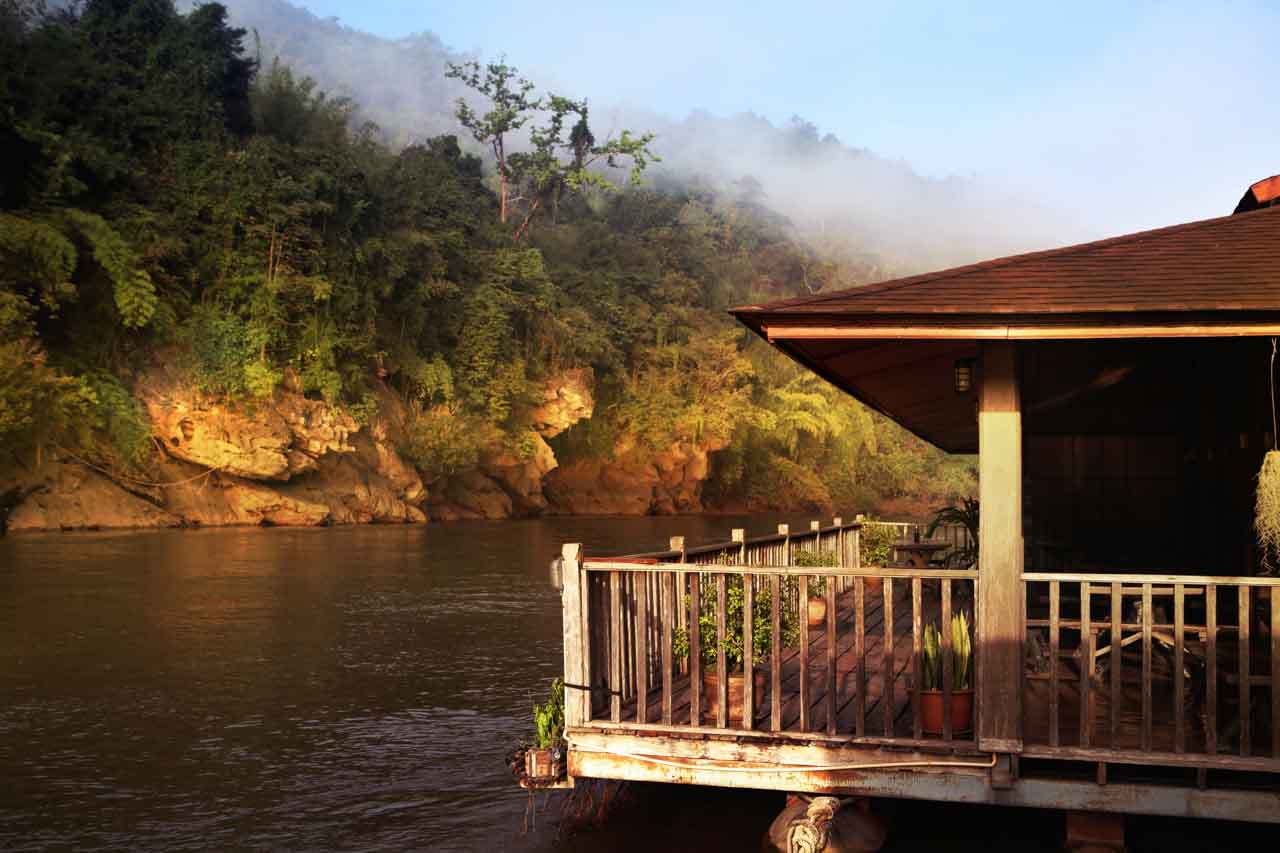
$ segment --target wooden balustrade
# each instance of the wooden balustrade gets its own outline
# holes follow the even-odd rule
[[[728,542],[689,548],[675,541],[670,551],[617,558],[586,558],[571,567],[588,603],[582,613],[584,624],[565,635],[583,638],[579,654],[581,682],[567,678],[573,690],[588,688],[593,696],[577,726],[857,741],[949,748],[973,748],[972,729],[953,720],[953,681],[949,655],[944,654],[944,730],[927,732],[916,687],[922,681],[922,630],[930,623],[948,624],[950,612],[968,611],[971,625],[977,573],[944,569],[890,569],[859,566],[859,524],[837,522],[796,532],[781,524],[777,534],[748,540],[737,530]],[[815,550],[833,554],[835,566],[795,566],[798,552]],[[819,585],[826,616],[812,628],[807,619],[809,592]],[[747,678],[733,678],[739,660]]]
[[[1280,772],[1280,580],[1274,578],[1171,575],[1024,573],[1027,596],[1027,645],[1024,675],[1024,755],[1080,760]]]

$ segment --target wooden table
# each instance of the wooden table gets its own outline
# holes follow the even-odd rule
[[[895,552],[903,552],[913,567],[920,568],[927,568],[930,560],[935,553],[951,548],[951,543],[935,540],[924,540],[920,541],[908,540],[892,541],[891,546]]]

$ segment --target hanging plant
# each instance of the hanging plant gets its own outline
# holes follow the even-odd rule
[[[1270,388],[1273,425],[1273,448],[1266,453],[1257,481],[1255,512],[1255,529],[1260,550],[1263,574],[1273,574],[1280,565],[1280,451],[1277,447],[1277,426],[1275,395],[1275,377],[1276,339],[1273,338],[1270,368]]]

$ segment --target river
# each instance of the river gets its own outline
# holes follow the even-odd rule
[[[0,547],[0,850],[155,850],[214,849],[518,851],[655,850],[757,850],[761,834],[782,804],[779,795],[651,786],[634,790],[608,823],[561,838],[554,819],[560,794],[538,804],[534,829],[521,833],[529,797],[515,786],[502,760],[509,747],[531,731],[530,708],[561,668],[559,598],[548,582],[547,564],[565,540],[611,551],[657,549],[677,533],[693,542],[725,537],[734,525],[762,534],[778,519],[688,518],[572,518],[333,529],[235,529],[11,536]],[[903,804],[892,849],[981,849],[1057,849],[1061,820],[1040,813]],[[1185,843],[1209,824],[1147,821],[1143,838]],[[999,832],[974,815],[999,815]]]

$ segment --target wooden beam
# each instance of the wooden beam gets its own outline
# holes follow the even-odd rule
[[[977,653],[978,734],[981,749],[994,752],[1020,752],[1022,748],[1021,719],[1022,652],[1025,628],[1023,569],[1021,411],[1014,343],[991,343],[982,347],[979,425],[979,492],[981,509],[977,627],[975,646]]]
[[[880,326],[863,324],[855,317],[848,321],[859,325],[816,326],[812,325],[764,325],[764,331],[769,341],[790,340],[974,340],[978,341],[1055,340],[1215,337],[1261,337],[1280,336],[1280,323],[1262,323],[1153,325],[1079,325],[1071,326],[1001,325],[912,325]]]

